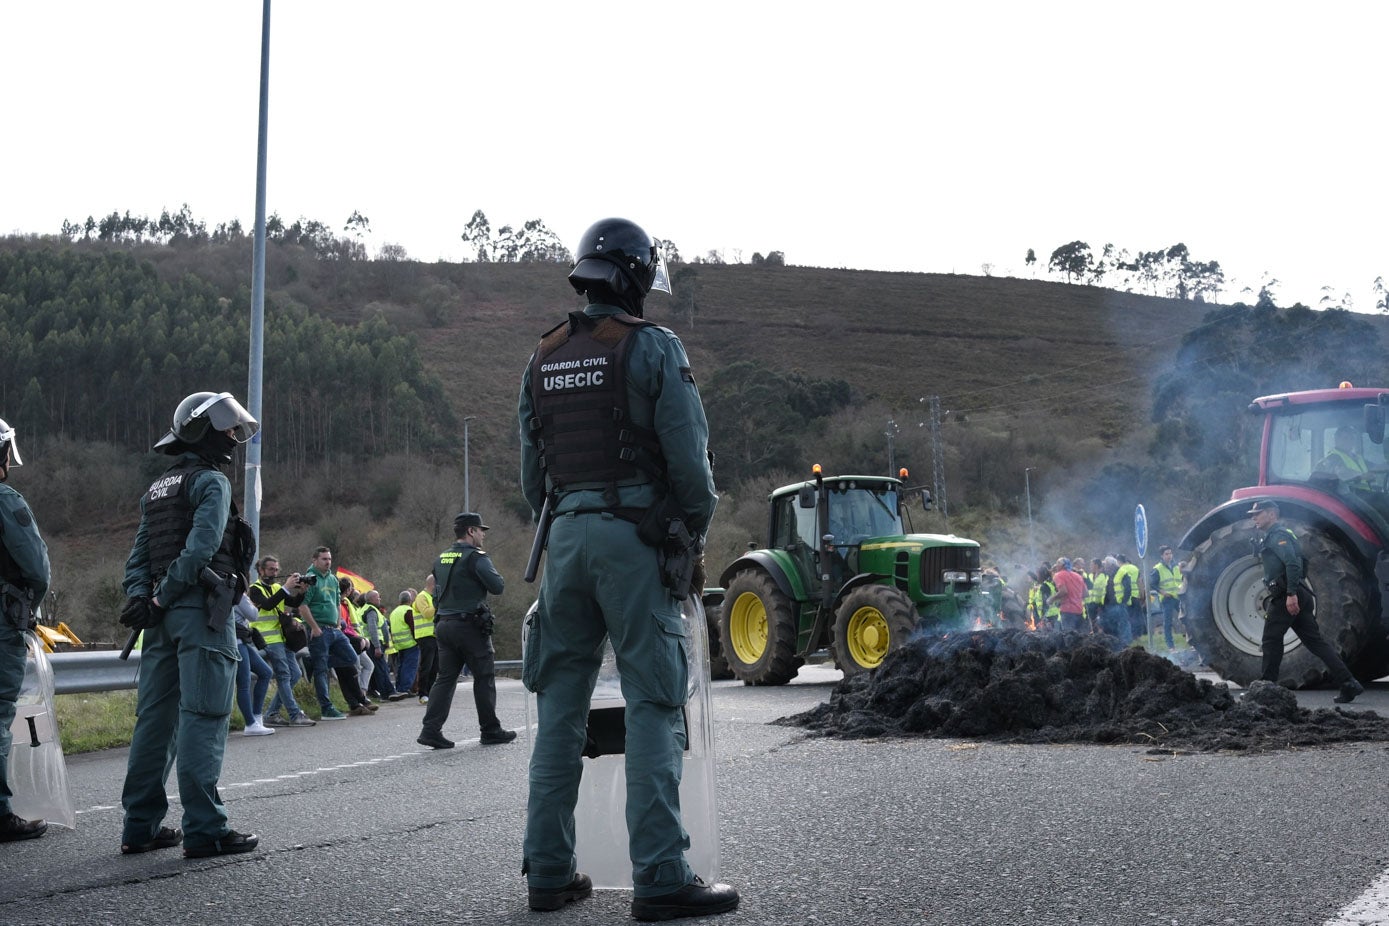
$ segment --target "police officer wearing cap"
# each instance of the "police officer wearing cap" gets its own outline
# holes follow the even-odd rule
[[[1249,511],[1259,535],[1255,540],[1256,554],[1262,565],[1265,585],[1269,593],[1266,603],[1266,622],[1261,640],[1263,681],[1277,682],[1284,649],[1284,637],[1290,628],[1309,651],[1325,663],[1341,692],[1333,699],[1338,703],[1348,703],[1365,690],[1335,650],[1321,635],[1314,614],[1314,599],[1306,580],[1306,565],[1297,537],[1289,527],[1279,521],[1280,507],[1272,500],[1255,501]]]
[[[496,713],[495,663],[492,636],[494,619],[486,600],[489,594],[498,595],[504,591],[505,582],[481,546],[489,529],[478,513],[464,512],[454,517],[455,544],[440,554],[433,570],[436,609],[434,631],[438,647],[438,673],[428,693],[428,703],[417,742],[436,749],[452,748],[455,744],[442,735],[442,727],[447,720],[460,673],[466,665],[474,677],[473,691],[483,746],[511,743],[518,734],[502,727]]]
[[[519,401],[523,491],[534,513],[549,508],[548,559],[524,654],[523,682],[536,696],[538,727],[531,762],[524,863],[532,910],[553,910],[591,895],[592,880],[576,869],[574,820],[588,712],[606,636],[614,647],[625,701],[626,808],[634,889],[632,915],[641,921],[728,912],[738,906],[738,892],[728,884],[708,885],[691,870],[683,854],[690,843],[681,821],[679,793],[685,732],[683,708],[688,693],[687,641],[678,600],[664,583],[659,551],[639,537],[639,523],[674,506],[689,534],[702,541],[716,506],[706,418],[683,345],[672,331],[643,320],[644,299],[651,290],[671,291],[656,241],[640,227],[626,219],[602,219],[581,237],[570,282],[589,304],[543,336],[524,373]]]
[[[229,479],[219,468],[232,462],[233,450],[256,434],[260,425],[229,393],[196,392],[177,406],[170,432],[155,444],[155,450],[176,457],[174,464],[151,484],[141,500],[141,521],[125,567],[124,590],[129,597],[120,622],[144,634],[138,685],[137,715],[122,798],[124,817],[121,852],[135,854],[184,844],[184,857],[196,858],[252,851],[259,838],[231,830],[218,790],[239,657],[233,621],[212,607],[225,582],[244,590],[255,547],[248,525],[239,518]],[[169,806],[164,785],[171,765],[175,766],[182,809],[182,829],[162,825]]]
[[[37,838],[47,830],[47,823],[42,820],[26,820],[13,813],[11,807],[12,792],[8,776],[11,729],[17,710],[17,701],[26,671],[27,649],[24,633],[31,625],[34,609],[42,602],[50,583],[50,565],[46,545],[39,533],[32,513],[22,495],[7,484],[11,466],[23,465],[11,426],[0,418],[0,842]]]

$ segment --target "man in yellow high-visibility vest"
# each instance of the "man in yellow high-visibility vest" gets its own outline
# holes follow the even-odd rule
[[[1183,578],[1180,564],[1174,562],[1174,551],[1169,545],[1163,545],[1160,549],[1160,560],[1151,571],[1148,587],[1157,593],[1163,613],[1164,636],[1166,645],[1169,651],[1175,648],[1173,627],[1178,618],[1180,606],[1180,596],[1183,585]]]

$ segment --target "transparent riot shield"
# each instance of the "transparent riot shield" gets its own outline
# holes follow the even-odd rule
[[[623,747],[625,703],[615,656],[610,644],[605,641],[603,661],[589,711],[590,751],[601,753],[595,757],[585,756],[575,815],[577,868],[591,877],[596,888],[631,889],[633,885],[625,813],[626,787]],[[702,603],[693,598],[683,602],[683,616],[689,648],[689,690],[685,710],[687,738],[680,791],[682,821],[691,841],[686,857],[693,871],[712,884],[720,877],[716,775],[716,758],[711,703],[707,625]],[[527,732],[534,731],[535,716],[534,694],[526,693]],[[528,629],[536,605],[532,605],[525,624]],[[523,629],[523,654],[527,638]]]
[[[37,636],[26,632],[25,637],[28,650],[24,680],[19,694],[15,719],[10,729],[13,735],[9,757],[9,782],[14,794],[11,801],[13,812],[27,819],[43,819],[52,824],[75,829],[75,814],[54,709],[54,682],[52,668]]]

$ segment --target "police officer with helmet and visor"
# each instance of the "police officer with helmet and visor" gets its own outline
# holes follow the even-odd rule
[[[230,605],[245,587],[255,547],[249,526],[239,517],[228,478],[219,468],[232,462],[234,449],[257,433],[259,424],[229,393],[198,392],[188,396],[176,407],[170,432],[155,444],[155,450],[176,457],[172,466],[152,483],[141,500],[141,521],[127,561],[123,586],[128,598],[120,622],[144,633],[138,686],[137,719],[131,743],[122,800],[124,815],[121,852],[132,855],[183,844],[186,859],[252,851],[259,838],[231,830],[218,790],[239,656]],[[169,806],[164,784],[171,766],[176,767],[182,814],[182,829],[162,825]]]
[[[524,864],[531,910],[554,910],[591,895],[593,881],[575,865],[575,817],[587,718],[606,636],[615,651],[625,703],[626,809],[634,890],[632,914],[641,921],[725,913],[737,907],[739,893],[727,884],[708,885],[691,870],[684,855],[690,841],[682,823],[678,792],[686,737],[683,708],[688,692],[687,645],[679,602],[704,580],[691,574],[716,505],[705,415],[683,346],[673,332],[643,319],[644,300],[651,290],[671,291],[657,242],[629,220],[613,218],[594,223],[582,236],[569,281],[589,304],[543,336],[523,375],[519,401],[523,492],[548,535],[548,557],[524,656],[523,682],[536,696],[538,727],[531,763]]]
[[[32,513],[22,495],[7,484],[11,466],[23,465],[13,427],[0,418],[0,843],[41,837],[48,827],[44,820],[27,820],[13,813],[10,800],[14,795],[9,777],[9,756],[12,739],[11,726],[16,715],[18,698],[25,676],[28,647],[24,635],[34,620],[33,613],[46,594],[50,583],[50,565],[46,545],[39,533]]]

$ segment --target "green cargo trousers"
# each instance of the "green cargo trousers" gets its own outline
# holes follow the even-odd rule
[[[626,817],[635,896],[653,896],[679,889],[694,878],[684,856],[690,841],[681,821],[679,793],[686,736],[682,709],[688,694],[688,643],[677,603],[660,583],[655,550],[638,540],[634,525],[604,512],[560,515],[553,522],[538,607],[528,632],[522,681],[536,696],[538,727],[530,768],[524,871],[532,888],[556,888],[568,884],[575,872],[575,809],[580,780],[588,710],[600,667],[603,640],[610,638],[616,656],[625,703]]]
[[[17,699],[24,680],[27,658],[27,646],[23,633],[12,625],[4,616],[0,614],[0,815],[10,813],[13,794],[8,775],[8,758],[12,744],[11,726],[17,713]]]
[[[164,784],[175,762],[186,842],[206,845],[229,833],[226,813],[217,788],[223,761],[239,658],[232,621],[218,634],[206,628],[207,612],[201,605],[202,592],[195,589],[181,597],[159,625],[144,631],[138,686],[137,719],[131,743],[122,800],[125,813],[122,842],[132,844],[148,842],[156,835],[169,808]]]

